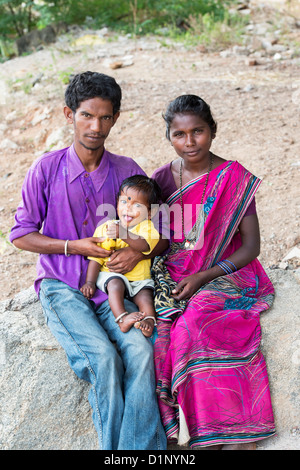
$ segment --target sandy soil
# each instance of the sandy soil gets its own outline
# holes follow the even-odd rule
[[[53,148],[61,148],[72,143],[72,129],[66,126],[62,111],[65,85],[61,82],[64,75],[89,70],[103,72],[114,76],[123,89],[122,113],[107,142],[107,148],[113,152],[133,157],[150,176],[154,169],[176,157],[164,134],[164,125],[161,114],[170,100],[183,93],[194,93],[200,95],[210,104],[218,124],[218,130],[212,151],[227,159],[236,159],[263,180],[256,198],[262,241],[260,260],[267,267],[276,267],[292,248],[300,244],[299,207],[300,135],[299,131],[300,99],[299,58],[283,57],[230,48],[224,52],[207,52],[200,46],[188,51],[180,44],[168,45],[153,38],[134,40],[127,38],[117,38],[109,33],[92,45],[70,43],[70,35],[51,46],[27,56],[13,59],[0,65],[0,83],[3,92],[0,113],[0,252],[1,257],[0,278],[0,300],[7,299],[34,282],[37,255],[20,251],[8,243],[8,235],[14,222],[14,215],[21,197],[21,185],[30,164],[54,144]],[[124,64],[121,68],[112,69],[112,61]],[[296,37],[300,30],[292,29],[291,36]],[[38,83],[32,87],[34,79]]]

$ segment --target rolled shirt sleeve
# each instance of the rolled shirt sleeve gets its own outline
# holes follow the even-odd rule
[[[9,238],[11,242],[16,239],[26,235],[32,232],[38,232],[41,230],[46,213],[47,207],[47,202],[45,194],[45,180],[41,166],[34,165],[28,172],[24,180],[22,187],[22,200],[17,210],[15,217],[15,224],[12,229]]]

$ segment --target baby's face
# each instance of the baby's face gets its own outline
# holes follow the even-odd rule
[[[148,205],[148,199],[146,195],[141,191],[131,188],[125,187],[121,193],[118,201],[117,210],[121,225],[125,227],[132,227],[138,224],[144,220],[150,218],[150,211]]]

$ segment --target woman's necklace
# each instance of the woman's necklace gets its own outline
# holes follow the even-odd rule
[[[205,194],[208,182],[210,172],[211,172],[213,164],[213,155],[211,152],[209,155],[210,159],[208,172],[207,173],[205,182],[201,199],[200,206],[196,223],[195,223],[190,232],[186,236],[184,229],[184,216],[182,196],[182,180],[183,160],[181,160],[180,169],[180,202],[181,206],[182,226],[183,234],[185,238],[184,245],[185,249],[193,249],[196,243],[196,237],[201,216],[202,212],[201,208]]]

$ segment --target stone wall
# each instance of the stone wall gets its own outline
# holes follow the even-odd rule
[[[0,450],[91,450],[98,449],[97,436],[93,426],[88,397],[89,385],[78,379],[69,367],[64,353],[47,328],[41,309],[33,288],[20,292],[15,298],[0,302]],[[262,347],[267,361],[277,430],[277,435],[259,443],[258,449],[265,450],[300,449],[299,395],[300,383],[299,377],[300,351],[299,325],[300,321],[300,299],[299,284],[292,271],[277,269],[268,271],[276,289],[276,299],[273,307],[261,316],[263,335]]]

